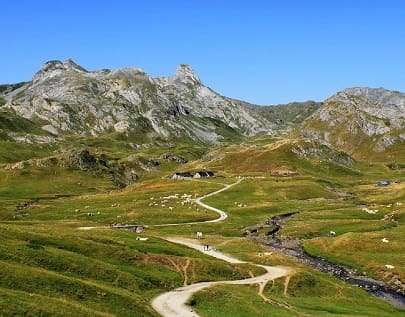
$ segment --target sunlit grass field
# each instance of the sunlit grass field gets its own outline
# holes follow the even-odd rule
[[[244,237],[244,228],[263,222],[273,216],[294,211],[300,211],[282,225],[281,235],[301,239],[306,252],[356,269],[378,279],[387,280],[394,274],[404,279],[404,262],[405,176],[402,171],[391,170],[381,163],[357,163],[352,166],[343,166],[327,160],[305,160],[292,153],[289,142],[263,138],[240,145],[221,146],[214,150],[209,160],[206,147],[200,146],[193,148],[188,145],[147,147],[135,153],[123,142],[109,139],[103,140],[92,139],[80,141],[95,152],[104,152],[120,161],[131,154],[155,159],[168,151],[186,157],[190,163],[182,164],[164,162],[152,172],[140,171],[140,181],[120,190],[107,178],[84,171],[59,167],[39,167],[34,164],[22,169],[12,169],[4,164],[0,172],[0,316],[157,316],[150,305],[150,300],[156,295],[183,285],[186,272],[188,284],[203,281],[238,279],[260,274],[264,271],[252,265],[231,265],[161,239],[166,236],[194,237],[197,230],[204,232],[204,242],[221,251],[246,261],[271,265],[289,266],[297,273],[291,277],[285,296],[283,279],[267,286],[264,294],[271,302],[266,302],[257,295],[257,286],[220,286],[200,292],[193,297],[194,308],[203,316],[400,316],[401,312],[359,289],[307,268],[280,254],[262,255],[267,249]],[[218,215],[182,198],[185,194],[193,199],[222,188],[237,181],[240,176],[245,177],[239,184],[217,195],[207,198],[203,202],[228,212],[228,218],[220,223],[157,227],[153,225],[214,220]],[[203,168],[211,169],[220,177],[203,180],[171,180],[170,175],[177,171],[195,171]],[[125,223],[149,225],[143,233],[109,229],[110,223]],[[382,179],[394,181],[389,187],[379,187],[375,184]],[[54,155],[54,148],[44,149],[38,156]],[[294,171],[292,176],[280,176],[275,171]],[[384,267],[387,263],[395,267],[389,275]],[[21,150],[18,155],[25,160],[31,155]],[[85,226],[102,227],[94,230],[77,230]],[[336,237],[329,237],[330,230],[336,231]],[[4,154],[1,162],[11,163]],[[389,243],[381,243],[382,238],[388,239]],[[368,213],[364,208],[378,212]],[[137,237],[149,238],[140,241]]]

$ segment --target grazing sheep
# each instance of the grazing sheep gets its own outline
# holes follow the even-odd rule
[[[385,266],[386,269],[394,269],[395,267],[395,266],[387,264]]]
[[[170,206],[169,209],[171,211],[173,211],[173,207]]]
[[[384,243],[388,243],[390,241],[388,239],[384,238],[383,238],[380,240]]]
[[[332,237],[336,236],[336,232],[334,231],[330,231],[329,234],[329,236],[333,236]]]
[[[88,218],[89,217],[93,217],[94,215],[95,214],[88,212],[90,213],[87,213]]]
[[[80,212],[80,209],[75,209],[75,212]]]

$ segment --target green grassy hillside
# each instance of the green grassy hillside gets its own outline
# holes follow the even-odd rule
[[[4,223],[0,225],[2,242],[0,260],[0,304],[2,316],[16,315],[43,316],[92,316],[96,315],[107,316],[156,316],[149,304],[149,300],[158,293],[183,285],[185,274],[189,283],[207,280],[235,279],[249,276],[248,271],[261,272],[254,268],[244,265],[236,267],[204,256],[197,252],[151,237],[146,241],[137,241],[133,233],[116,230],[100,231],[80,231],[56,224],[18,224]],[[189,262],[189,269],[184,272],[177,269]]]
[[[281,235],[301,239],[307,252],[354,268],[371,276],[391,283],[404,279],[403,223],[405,218],[404,174],[402,170],[388,168],[388,163],[350,162],[338,152],[326,150],[316,144],[295,140],[260,137],[235,145],[222,145],[210,150],[206,145],[185,142],[167,143],[152,143],[133,148],[128,139],[112,135],[100,139],[71,137],[56,146],[35,145],[31,147],[4,141],[9,150],[2,154],[0,170],[0,316],[157,316],[149,302],[156,295],[183,285],[203,281],[238,279],[263,273],[262,269],[248,264],[232,265],[162,239],[169,235],[191,238],[198,231],[203,231],[206,243],[223,252],[245,260],[263,264],[290,266],[294,272],[284,294],[284,278],[268,285],[263,294],[269,301],[257,295],[257,286],[219,286],[196,294],[190,302],[202,316],[400,316],[403,312],[357,288],[307,268],[280,254],[261,255],[268,250],[243,236],[244,228],[257,224],[275,215],[295,211],[301,212],[287,221],[281,231]],[[140,177],[134,184],[118,189],[106,175],[72,166],[63,166],[62,151],[87,149],[98,158],[103,154],[109,161],[136,169]],[[238,176],[247,177],[237,185],[204,201],[208,204],[227,211],[229,218],[221,223],[187,225],[172,227],[152,227],[157,224],[202,221],[216,218],[217,214],[192,204],[181,204],[183,194],[198,197],[235,182]],[[177,171],[196,171],[203,168],[214,170],[218,178],[175,182],[168,177]],[[114,222],[151,225],[142,234],[111,229],[108,225]],[[188,160],[188,164],[161,158],[166,152]],[[156,160],[159,164],[147,171],[140,166],[149,160]],[[378,188],[375,183],[382,179],[392,180],[392,185]],[[102,227],[94,230],[77,230],[84,226]],[[385,264],[394,265],[392,272],[383,268]],[[336,231],[337,237],[328,236],[330,230]],[[368,214],[364,208],[379,211]],[[391,242],[383,244],[381,238],[386,238]],[[35,157],[44,158],[25,161]]]

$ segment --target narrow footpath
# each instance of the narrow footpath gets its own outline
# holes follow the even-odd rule
[[[220,222],[224,220],[228,217],[225,212],[217,208],[213,207],[201,202],[201,200],[211,196],[215,195],[224,191],[240,183],[244,179],[240,177],[240,179],[233,183],[228,185],[224,185],[224,187],[218,190],[205,195],[201,197],[195,199],[195,203],[202,207],[215,212],[219,214],[219,217],[212,220],[200,221],[196,222],[174,223],[161,224],[153,225],[148,225],[144,227],[157,227],[176,226],[189,225],[209,223],[213,223]],[[106,229],[110,229],[110,226],[88,226],[86,227],[82,227],[76,228],[79,230]]]
[[[273,267],[250,263],[264,268],[268,273],[255,277],[247,279],[226,281],[206,282],[197,283],[182,287],[176,289],[158,296],[152,302],[152,307],[164,317],[197,317],[199,316],[191,307],[186,305],[187,300],[195,293],[209,287],[221,284],[243,285],[250,284],[255,284],[259,285],[259,290],[263,289],[268,282],[278,278],[290,275],[290,271],[286,268],[282,267]],[[233,264],[248,263],[229,256],[214,250],[204,250],[203,246],[195,243],[191,240],[175,238],[167,238],[166,240],[175,243],[184,245],[216,258],[226,261]]]

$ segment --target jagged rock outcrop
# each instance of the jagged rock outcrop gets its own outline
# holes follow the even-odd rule
[[[53,134],[73,133],[79,135],[98,135],[111,132],[131,134],[141,133],[144,135],[166,137],[187,137],[194,140],[215,143],[223,139],[217,120],[221,121],[230,131],[249,136],[259,133],[272,133],[272,124],[240,102],[222,96],[202,84],[197,74],[187,65],[180,65],[174,75],[170,77],[153,78],[138,68],[126,68],[112,71],[108,70],[88,71],[71,60],[64,61],[51,61],[44,64],[31,81],[18,88],[5,94],[4,98],[7,102],[2,108],[11,109],[21,116],[41,124],[43,129]]]
[[[160,158],[161,159],[167,162],[175,162],[180,164],[184,164],[188,162],[188,160],[182,156],[181,156],[174,154],[169,153],[165,153],[161,155]]]
[[[57,165],[70,168],[75,168],[100,176],[104,176],[114,183],[118,187],[124,187],[133,183],[138,179],[138,175],[134,169],[124,163],[111,161],[104,154],[98,155],[91,154],[86,148],[80,151],[68,151],[63,153],[61,158],[55,162]]]
[[[355,160],[344,152],[339,152],[328,146],[324,144],[320,144],[319,142],[315,141],[306,141],[308,142],[294,143],[291,151],[296,154],[300,157],[306,159],[313,159],[326,160],[341,164],[343,165],[350,166],[354,164]]]

